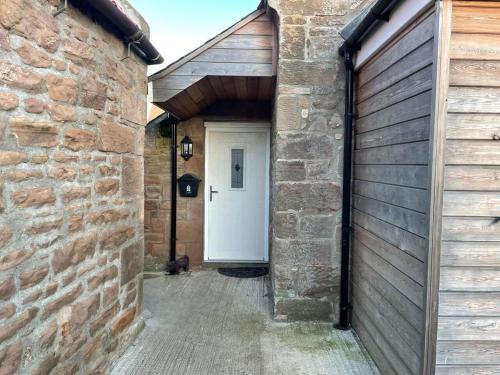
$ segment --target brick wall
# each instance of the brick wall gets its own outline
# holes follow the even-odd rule
[[[146,127],[145,148],[145,271],[163,271],[169,258],[170,244],[171,174],[171,138],[160,138],[158,126],[154,127]],[[177,256],[189,255],[191,266],[195,268],[201,265],[203,261],[203,180],[197,198],[183,198],[178,195],[177,208]],[[178,124],[178,133],[177,144],[179,144],[186,134],[192,139],[194,148],[194,155],[188,162],[180,157],[180,149],[178,149],[178,178],[185,173],[193,174],[204,180],[204,142],[205,132],[204,123],[201,118],[194,118]]]
[[[73,7],[56,17],[51,16],[60,1],[28,0],[7,0],[0,4],[0,374],[105,373],[113,359],[128,345],[142,325],[143,211],[143,144],[146,107],[146,65],[135,56],[120,62],[125,47],[117,37]]]
[[[342,42],[339,31],[360,9],[368,4],[371,0],[269,0],[269,5],[277,12],[279,19],[279,47],[278,82],[275,105],[273,144],[271,224],[272,267],[275,317],[281,320],[335,320],[338,309],[340,277],[340,231],[341,227],[343,127],[344,86],[343,67],[337,51]]]

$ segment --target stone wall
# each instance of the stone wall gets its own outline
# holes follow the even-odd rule
[[[7,0],[0,3],[0,374],[95,374],[106,373],[112,360],[125,348],[142,326],[143,208],[143,143],[146,108],[146,65],[135,56],[120,62],[125,46],[114,34],[73,7],[53,18],[52,14],[60,2],[53,0]]]
[[[272,224],[271,243],[275,317],[279,320],[337,320],[340,279],[340,251],[342,164],[343,140],[344,87],[343,66],[337,51],[342,42],[339,31],[368,1],[332,0],[269,0],[269,6],[275,10],[279,19],[279,45],[278,80],[275,105],[272,180]]]
[[[149,126],[146,129],[145,148],[145,271],[163,271],[169,257],[170,247],[170,219],[171,197],[171,138],[160,138],[158,126]],[[203,263],[203,201],[204,193],[202,181],[197,198],[183,198],[178,195],[177,208],[177,256],[188,255],[190,259],[191,268],[197,268]],[[204,180],[204,140],[205,132],[204,123],[201,118],[195,118],[178,124],[177,144],[179,144],[186,134],[192,139],[194,155],[190,160],[186,161],[180,157],[180,149],[178,149],[178,178],[185,173],[193,174]]]

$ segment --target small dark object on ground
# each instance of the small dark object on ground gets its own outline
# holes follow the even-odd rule
[[[175,261],[168,262],[166,270],[168,274],[173,275],[178,274],[181,269],[183,269],[186,273],[189,269],[189,258],[186,256],[182,256],[184,257],[179,258]]]
[[[219,268],[218,271],[221,275],[238,278],[253,278],[265,276],[269,273],[269,267],[235,267],[233,268]]]

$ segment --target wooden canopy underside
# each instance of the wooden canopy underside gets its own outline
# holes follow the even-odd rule
[[[264,10],[257,10],[202,46],[163,70],[151,76],[150,80],[153,90],[153,102],[158,106],[182,119],[186,119],[197,115],[216,102],[221,100],[230,101],[238,100],[245,101],[257,101],[270,100],[274,94],[276,70],[276,54],[274,25]]]

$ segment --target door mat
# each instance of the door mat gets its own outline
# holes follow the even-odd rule
[[[235,267],[233,268],[218,268],[218,272],[222,275],[230,277],[241,278],[253,278],[265,276],[269,273],[269,267]]]

